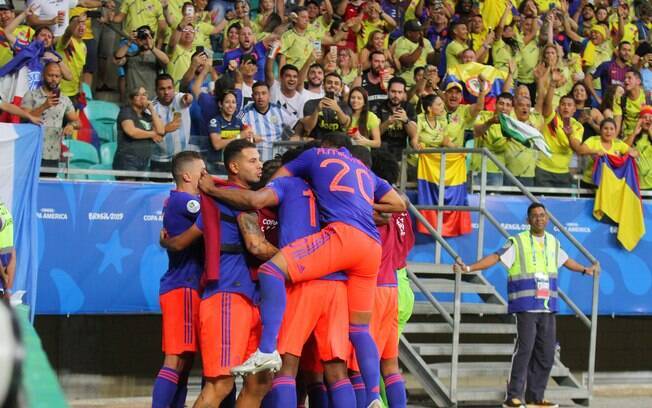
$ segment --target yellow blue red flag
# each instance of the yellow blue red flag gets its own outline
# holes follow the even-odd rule
[[[444,205],[454,205],[459,206],[468,205],[466,186],[467,175],[465,154],[461,153],[446,154],[446,162],[444,178]],[[441,154],[420,154],[419,158],[417,176],[418,205],[438,205],[440,177]],[[471,217],[468,211],[443,211],[442,235],[448,237],[463,235],[471,232]],[[437,228],[437,210],[419,210],[433,227]],[[428,232],[420,223],[419,231],[423,233]]]
[[[643,210],[640,193],[638,173],[635,160],[631,156],[627,155],[621,157],[612,155],[604,155],[595,160],[593,171],[593,183],[598,186],[596,194],[593,212],[594,217],[599,220],[606,216],[618,224],[617,239],[627,251],[632,251],[645,233]]]
[[[459,64],[448,70],[444,85],[451,81],[459,82],[463,84],[464,92],[464,101],[467,103],[475,103],[477,97],[480,91],[480,83],[478,79],[481,74],[486,81],[485,88],[489,88],[489,92],[485,97],[485,109],[495,111],[495,104],[498,96],[502,91],[507,75],[506,73],[497,69],[492,66],[474,62],[463,64]]]

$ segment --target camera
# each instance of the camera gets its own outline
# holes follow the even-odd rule
[[[150,31],[146,28],[138,28],[136,32],[136,38],[140,40],[146,40],[151,37],[151,35]]]

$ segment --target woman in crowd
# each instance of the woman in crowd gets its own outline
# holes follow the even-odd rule
[[[438,94],[430,94],[422,98],[422,110],[424,111],[417,116],[417,141],[412,148],[419,149],[445,147],[457,147],[449,138],[446,131],[447,122],[445,104],[443,98]]]
[[[226,36],[224,37],[224,41],[223,45],[224,53],[228,52],[239,47],[239,32],[241,27],[239,23],[234,23],[236,24],[231,25],[227,30]]]
[[[207,167],[211,173],[217,169],[216,164],[222,160],[222,150],[232,141],[240,138],[243,128],[243,124],[240,118],[236,116],[237,106],[237,98],[234,91],[228,90],[219,95],[218,103],[219,111],[218,115],[209,121],[209,129],[210,147],[207,153]]]
[[[360,51],[359,55],[361,67],[363,71],[370,68],[369,56],[372,52],[377,51],[383,52],[385,55],[387,65],[388,64],[394,65],[394,59],[392,54],[385,44],[387,35],[386,33],[377,30],[372,32],[369,36],[368,42],[364,48]]]
[[[162,141],[165,133],[165,126],[153,107],[152,103],[148,98],[147,90],[143,87],[138,87],[129,93],[129,104],[121,109],[117,119],[118,135],[118,144],[113,163],[114,170],[147,171],[154,144]]]
[[[640,112],[639,120],[633,133],[626,138],[625,142],[637,150],[639,154],[637,161],[638,172],[640,184],[640,188],[645,190],[652,189],[652,106],[643,106]]]
[[[590,103],[589,94],[585,84],[581,82],[578,82],[573,85],[571,92],[576,105],[576,111],[574,116],[584,127],[584,133],[583,140],[595,135],[600,131],[600,124],[604,118],[601,112],[597,109],[592,107]]]
[[[616,123],[613,119],[609,118],[603,120],[600,125],[600,135],[590,137],[577,147],[576,151],[580,156],[588,156],[588,158],[581,182],[587,187],[594,187],[592,179],[595,156],[601,156],[607,154],[621,156],[629,153],[634,157],[638,157],[638,152],[623,141],[617,138],[617,128]]]
[[[349,48],[339,48],[337,55],[337,70],[346,86],[350,86],[355,80],[359,74],[359,71],[357,67],[357,62],[355,57],[355,53]]]
[[[351,120],[348,130],[348,132],[356,144],[372,148],[377,148],[381,146],[380,131],[380,120],[374,113],[369,111],[368,99],[367,92],[361,87],[355,87],[350,91],[348,101],[350,107],[352,111]]]

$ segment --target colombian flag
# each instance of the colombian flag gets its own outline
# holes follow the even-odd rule
[[[467,103],[475,103],[480,90],[478,78],[481,74],[487,82],[484,86],[490,89],[485,98],[485,109],[493,111],[495,108],[496,101],[501,92],[507,78],[507,74],[491,66],[475,62],[464,64],[459,64],[448,70],[445,84],[449,82],[454,81],[462,83],[464,88],[464,101]]]
[[[593,213],[594,217],[599,220],[605,215],[619,225],[617,238],[626,250],[632,251],[645,233],[643,210],[640,194],[638,173],[634,158],[628,155],[622,157],[611,155],[605,155],[596,159],[593,170],[593,181],[597,188]]]
[[[419,158],[417,174],[418,205],[437,205],[439,191],[441,154],[420,154]],[[446,154],[445,188],[444,205],[468,205],[466,186],[467,175],[465,153]],[[442,234],[446,238],[471,233],[471,217],[469,212],[463,211],[444,211],[443,217]],[[437,228],[437,210],[419,210],[433,227]],[[425,228],[419,223],[419,232],[428,233]]]

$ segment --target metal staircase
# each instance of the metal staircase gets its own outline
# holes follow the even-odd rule
[[[412,153],[450,153],[461,152],[482,154],[482,178],[479,207],[446,207],[441,201],[444,189],[440,189],[440,201],[438,206],[415,206],[409,203],[409,211],[428,231],[436,242],[435,263],[408,263],[408,274],[417,297],[413,313],[402,334],[399,347],[401,362],[417,379],[428,396],[440,407],[475,404],[498,404],[504,400],[516,335],[516,328],[513,317],[507,314],[507,303],[491,284],[480,273],[458,274],[453,272],[452,265],[440,264],[442,247],[454,260],[458,255],[420,213],[419,209],[479,211],[479,221],[477,259],[482,257],[485,218],[505,236],[509,235],[485,208],[486,159],[493,160],[510,179],[533,201],[538,201],[485,149],[427,149],[420,151],[405,151],[402,169],[401,188],[405,186],[405,155]],[[552,400],[570,400],[583,405],[589,405],[593,383],[597,313],[598,279],[594,279],[592,312],[590,319],[560,290],[560,296],[590,330],[590,350],[587,387],[578,381],[556,356],[545,398]],[[550,219],[591,262],[598,263],[551,215]],[[443,165],[439,173],[445,175]],[[437,299],[452,299],[452,301],[441,301]],[[438,227],[442,224],[440,217]]]

